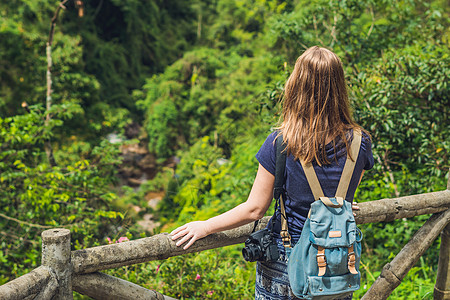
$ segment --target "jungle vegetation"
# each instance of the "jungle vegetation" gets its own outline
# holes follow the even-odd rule
[[[40,266],[40,233],[47,228],[62,227],[71,229],[73,250],[115,242],[121,237],[134,239],[168,231],[187,221],[207,218],[228,210],[246,199],[257,169],[256,152],[278,121],[283,85],[297,58],[306,48],[315,45],[332,49],[343,61],[355,119],[372,134],[375,167],[365,175],[354,199],[361,202],[446,189],[449,168],[450,138],[450,98],[449,5],[445,0],[288,0],[170,0],[126,1],[112,0],[66,1],[56,22],[52,47],[52,106],[46,108],[47,43],[51,21],[59,4],[56,0],[15,0],[0,2],[0,285]],[[114,275],[180,299],[251,299],[254,287],[254,264],[242,260],[239,245],[108,271]],[[364,234],[362,269],[362,287],[354,296],[360,298],[381,272],[381,268],[395,256],[429,216],[361,226]],[[392,295],[392,299],[431,299],[435,280],[439,245],[439,238],[409,273]],[[138,187],[127,186],[118,177],[124,165],[123,148],[134,144],[144,145],[155,158],[155,174]],[[161,226],[148,232],[136,223],[146,213],[152,213]],[[165,195],[156,208],[149,207],[145,196],[156,191]],[[46,145],[51,145],[54,161],[46,154]],[[120,142],[111,142],[110,134],[118,136]]]

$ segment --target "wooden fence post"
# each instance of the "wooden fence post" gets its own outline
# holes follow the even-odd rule
[[[58,228],[56,229],[52,229],[42,232],[42,265],[50,268],[55,274],[58,281],[58,291],[53,299],[64,300],[73,300],[72,283],[72,269],[71,260],[70,237],[70,230]]]
[[[418,231],[414,235],[411,239],[393,260],[384,266],[380,275],[363,297],[362,300],[370,300],[375,299],[379,300],[383,299],[387,299],[394,289],[400,284],[402,280],[409,271],[433,242],[450,222],[450,208],[447,211],[432,215]]]
[[[39,267],[26,274],[19,277],[0,286],[0,299],[14,300],[35,299],[50,299],[55,293],[58,285],[56,278],[50,268],[43,266],[39,266]]]
[[[127,300],[176,300],[175,298],[169,297],[155,291],[147,289],[131,282],[113,276],[98,272],[92,273],[81,275],[73,275],[73,289],[77,292],[90,297],[93,299],[102,300],[116,299]]]
[[[441,241],[439,259],[437,275],[436,280],[436,284],[434,290],[434,299],[439,300],[446,300],[450,299],[450,237],[450,224],[441,232]]]
[[[439,300],[445,300],[450,299],[450,224],[441,232],[441,241],[439,258],[437,275],[436,280],[436,284],[434,290],[434,299]],[[450,171],[449,173],[447,185],[447,190],[450,190]]]

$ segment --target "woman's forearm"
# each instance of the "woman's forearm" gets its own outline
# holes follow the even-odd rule
[[[189,248],[195,241],[208,235],[214,233],[238,227],[259,219],[263,217],[271,202],[274,182],[274,176],[266,170],[259,164],[258,173],[247,201],[224,213],[218,216],[211,218],[206,221],[197,221],[188,223],[176,229],[171,232],[172,240],[178,240],[175,245],[180,246],[184,244],[183,250]]]
[[[222,214],[209,219],[205,223],[207,227],[208,234],[210,234],[238,227],[260,219],[264,214],[263,214],[255,208],[250,206],[247,202],[245,202]]]

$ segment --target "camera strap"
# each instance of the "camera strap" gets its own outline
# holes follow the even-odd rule
[[[276,165],[275,176],[274,189],[273,196],[276,201],[275,213],[276,213],[278,205],[280,205],[281,216],[280,217],[281,225],[281,229],[280,234],[285,248],[291,248],[291,237],[288,231],[288,225],[284,202],[286,198],[286,193],[284,188],[285,176],[287,150],[282,135],[279,135],[276,140]],[[272,226],[273,228],[274,219],[276,218],[272,218]]]
[[[254,233],[258,224],[259,224],[259,220],[257,220],[254,222],[254,226],[253,229],[251,233]]]
[[[273,197],[276,201],[274,215],[273,215],[270,229],[273,229],[276,218],[276,214],[278,206],[280,206],[281,216],[280,215],[281,225],[281,229],[280,234],[282,238],[283,244],[285,248],[291,248],[291,237],[288,231],[288,226],[287,219],[284,202],[286,198],[286,193],[284,187],[285,178],[286,156],[286,151],[285,146],[282,135],[279,135],[276,140],[276,162],[275,179],[274,186]],[[254,226],[252,232],[254,233],[259,222],[259,220],[254,222]]]

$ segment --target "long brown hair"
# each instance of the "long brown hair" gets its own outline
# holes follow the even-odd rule
[[[279,133],[287,144],[287,152],[291,154],[296,158],[309,162],[316,161],[319,165],[331,163],[327,157],[325,149],[326,141],[331,138],[336,152],[336,140],[344,141],[347,151],[349,149],[346,135],[350,129],[361,128],[353,120],[350,108],[342,63],[336,54],[327,49],[315,46],[306,50],[297,60],[293,71],[285,84],[281,125],[278,127]]]

